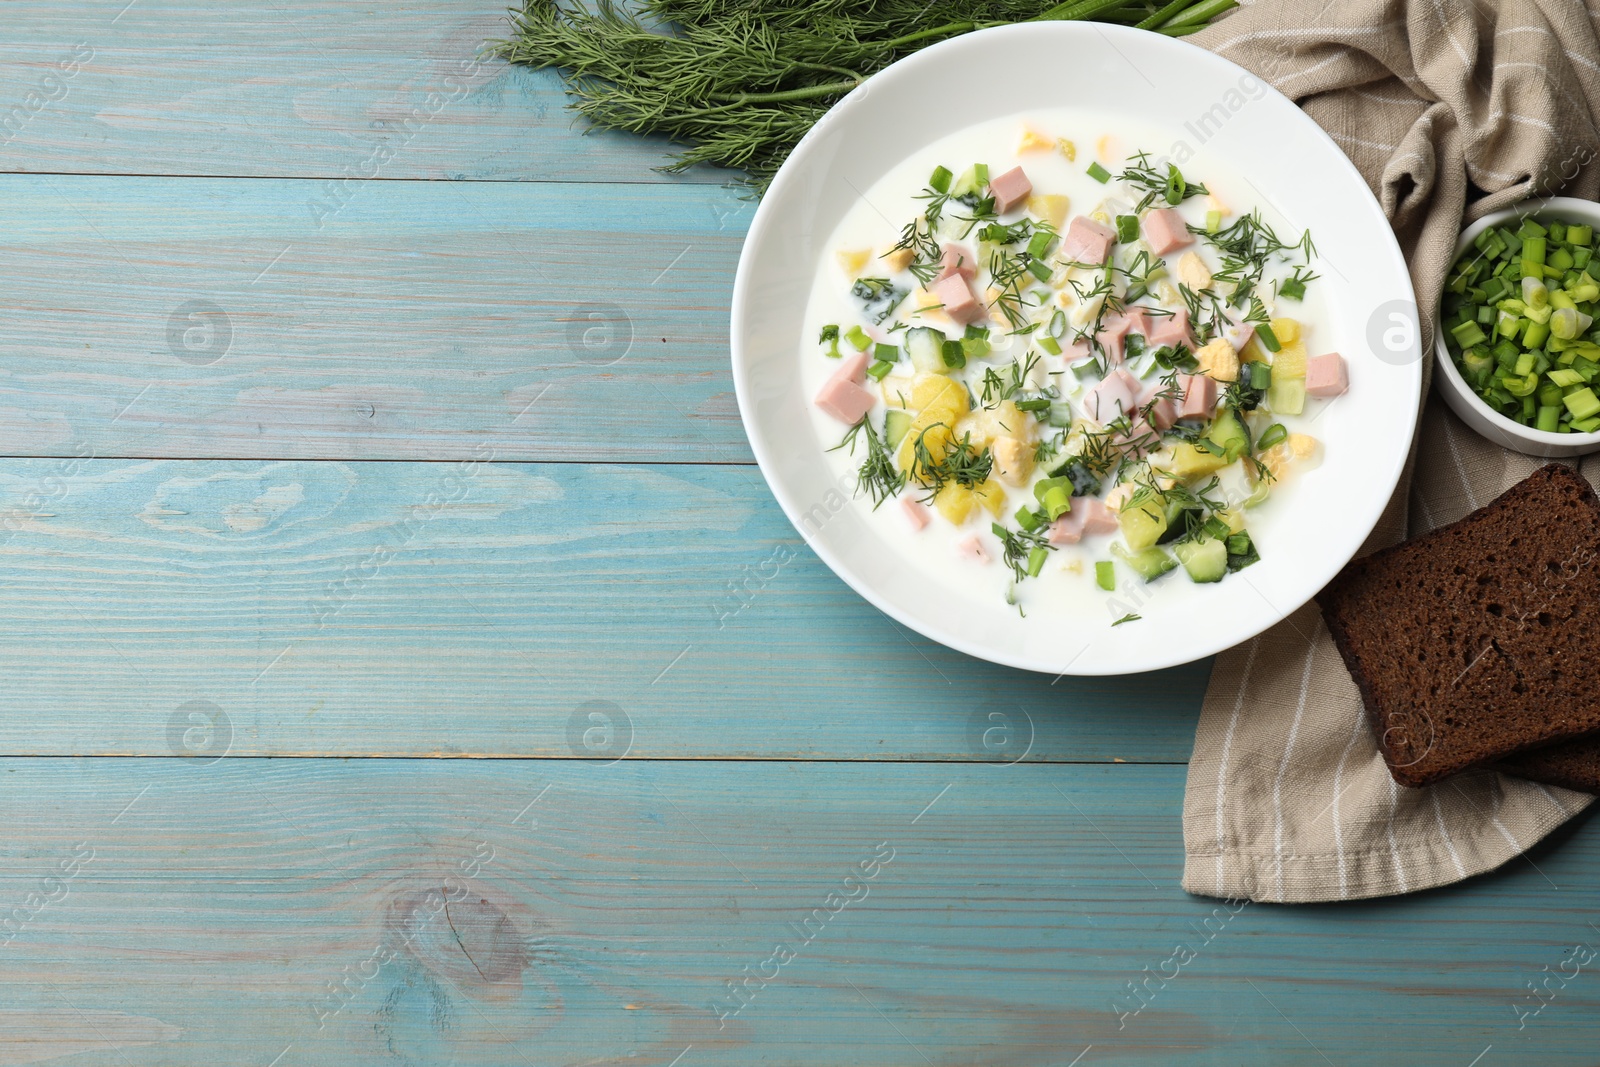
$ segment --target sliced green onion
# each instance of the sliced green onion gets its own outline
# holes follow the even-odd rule
[[[949,169],[941,165],[935,168],[928,181],[928,186],[940,193],[948,193],[953,176]]]
[[[845,338],[852,346],[861,351],[865,351],[873,346],[873,341],[860,326],[853,326],[845,333]]]
[[[1095,565],[1096,579],[1098,587],[1105,591],[1114,591],[1116,587],[1114,565],[1112,561],[1098,561]]]
[[[1270,352],[1278,352],[1282,346],[1268,323],[1260,323],[1255,326],[1255,335]]]
[[[893,361],[879,360],[868,366],[865,373],[876,380],[880,381],[891,372],[895,365]]]
[[[1130,243],[1138,239],[1140,232],[1140,224],[1137,215],[1117,215],[1116,219],[1117,241],[1124,243]]]
[[[1095,180],[1103,184],[1109,182],[1111,175],[1099,162],[1093,162],[1087,169],[1087,174]]]
[[[1288,432],[1282,423],[1273,423],[1262,432],[1256,443],[1256,451],[1263,451],[1287,440]]]
[[[1041,349],[1054,356],[1059,356],[1062,351],[1060,344],[1054,337],[1047,334],[1036,339],[1036,342]]]
[[[1016,512],[1015,517],[1018,524],[1023,530],[1031,533],[1038,529],[1044,524],[1042,518],[1033,509],[1023,506]]]
[[[966,365],[967,358],[963,348],[963,342],[956,340],[946,340],[941,347],[942,360],[948,368],[960,368]]]
[[[1028,577],[1037,577],[1042,570],[1050,551],[1042,545],[1037,545],[1029,550],[1027,569]]]

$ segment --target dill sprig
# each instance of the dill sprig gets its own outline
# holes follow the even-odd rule
[[[794,146],[830,106],[883,67],[925,46],[981,28],[1027,20],[1089,20],[1127,24],[1152,23],[1171,35],[1200,29],[1223,9],[1212,0],[1176,5],[1154,0],[1076,0],[1052,5],[1050,0],[647,0],[625,7],[614,0],[596,0],[591,7],[561,5],[555,0],[528,0],[512,17],[513,37],[491,43],[489,54],[538,69],[557,68],[564,74],[573,108],[597,127],[660,136],[687,147],[665,169],[676,173],[699,163],[745,171],[745,181],[759,192]]]
[[[1160,199],[1170,206],[1176,206],[1192,196],[1208,195],[1209,191],[1203,184],[1188,182],[1175,164],[1167,163],[1165,171],[1158,171],[1149,161],[1148,153],[1141,151],[1127,158],[1129,165],[1117,176],[1119,180],[1145,190],[1145,195],[1135,208],[1135,214],[1142,214],[1151,204]]]
[[[1010,530],[998,523],[991,523],[991,531],[1002,544],[1002,560],[1012,571],[1016,582],[1028,579],[1032,554],[1036,549],[1048,552],[1055,547],[1049,542],[1045,527],[1032,532],[1024,530]]]
[[[831,451],[848,447],[850,454],[854,455],[857,441],[864,431],[866,450],[866,456],[857,474],[857,492],[866,491],[873,500],[874,510],[890,497],[897,495],[904,486],[906,475],[896,469],[888,447],[873,425],[869,413],[847,431],[843,439]]]
[[[1259,211],[1252,211],[1229,226],[1212,233],[1202,228],[1190,227],[1191,232],[1198,233],[1221,254],[1222,264],[1212,275],[1213,281],[1229,281],[1233,287],[1228,299],[1228,304],[1243,307],[1248,304],[1268,265],[1275,258],[1289,259],[1296,252],[1307,266],[1316,253],[1309,229],[1305,231],[1300,240],[1292,243],[1285,243],[1268,224],[1262,222]]]
[[[952,442],[942,455],[935,455],[926,442],[927,433],[936,427],[948,428],[942,423],[937,423],[920,432],[913,446],[915,459],[914,468],[922,485],[929,491],[926,500],[930,500],[947,484],[953,483],[964,488],[971,488],[985,482],[993,471],[993,457],[988,447],[978,448],[973,445],[970,432],[964,434],[960,441]]]

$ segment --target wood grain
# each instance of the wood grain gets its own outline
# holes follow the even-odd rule
[[[1590,1063],[1597,996],[1582,973],[1519,1032],[1514,1004],[1572,945],[1600,939],[1583,915],[1600,903],[1589,871],[1600,859],[1594,835],[1582,833],[1480,881],[1415,899],[1344,907],[1231,906],[1177,890],[1182,767],[853,765],[770,763],[647,763],[225,760],[203,767],[170,760],[7,760],[6,843],[0,859],[0,900],[24,909],[31,894],[55,899],[17,916],[6,946],[0,1052],[14,1055],[32,1013],[120,1013],[133,1018],[103,1036],[122,1046],[71,1061],[137,1066],[179,1063],[307,1064],[987,1064],[1011,1066],[1085,1064],[1466,1064],[1492,1044],[1489,1062]],[[36,1062],[96,1039],[50,1032]],[[1153,973],[1142,1011],[1126,989]],[[728,991],[748,970],[744,1008]],[[1173,975],[1176,945],[1194,953]],[[795,958],[768,965],[780,944]]]
[[[223,709],[235,754],[616,756],[621,740],[581,745],[594,701],[637,756],[707,758],[1185,760],[1208,664],[1122,679],[1053,679],[981,663],[932,643],[890,621],[835,578],[805,547],[750,468],[684,465],[63,460],[0,462],[0,743],[11,754],[165,754],[176,750],[168,724],[192,700]]]
[[[336,206],[321,182],[276,180],[205,180],[12,175],[0,179],[0,269],[8,279],[0,336],[0,454],[216,458],[457,459],[484,445],[499,459],[749,461],[733,394],[726,341],[731,274],[752,205],[722,187],[373,182],[346,191]]]
[[[621,182],[723,182],[727,174],[705,169],[677,179],[656,172],[670,157],[662,141],[589,130],[567,110],[559,77],[479,57],[482,43],[509,35],[505,0],[410,0],[406,3],[276,0],[244,9],[192,0],[88,0],[67,6],[45,0],[10,0],[0,56],[0,168],[6,171],[317,177],[334,179],[371,173],[393,179]]]

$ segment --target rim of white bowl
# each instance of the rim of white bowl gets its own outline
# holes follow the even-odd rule
[[[1600,449],[1600,430],[1590,433],[1564,433],[1544,431],[1522,425],[1494,410],[1469,387],[1456,367],[1443,338],[1442,313],[1443,293],[1433,312],[1436,365],[1452,389],[1506,434],[1533,444],[1571,450],[1591,444]],[[1579,198],[1558,196],[1527,200],[1488,214],[1461,231],[1451,258],[1452,269],[1477,235],[1509,219],[1532,216],[1548,210],[1581,213],[1600,230],[1600,204]],[[1469,423],[1469,427],[1503,447],[1514,447],[1483,433]]]
[[[1349,554],[1325,572],[1311,590],[1281,611],[1275,602],[1258,627],[1241,634],[1200,642],[1181,654],[1156,656],[1136,669],[1095,670],[1093,664],[1048,662],[960,638],[933,620],[902,611],[839,559],[822,538],[809,535],[786,491],[768,475],[773,460],[751,426],[752,402],[742,340],[748,301],[750,258],[742,249],[731,295],[730,348],[736,398],[749,443],[763,477],[793,527],[828,568],[864,599],[892,619],[942,645],[982,660],[1032,672],[1078,677],[1117,676],[1161,670],[1196,662],[1253,639],[1300,610],[1355,556],[1378,523],[1393,494],[1418,431],[1421,409],[1421,346],[1417,339],[1414,384],[1419,400],[1402,448],[1397,449],[1388,469],[1377,473],[1385,492],[1373,494],[1362,515],[1351,516],[1351,529],[1359,531]],[[769,223],[775,193],[794,181],[820,132],[854,107],[872,83],[908,68],[939,62],[945,52],[970,47],[973,38],[1053,32],[1066,34],[1094,32],[1107,44],[1118,37],[1187,54],[1187,61],[1214,64],[1232,76],[1252,76],[1248,70],[1223,57],[1179,39],[1118,25],[1070,21],[1014,24],[974,31],[931,45],[905,57],[869,78],[839,101],[806,134],[782,164],[755,211],[742,248],[762,238]],[[1326,144],[1351,180],[1352,196],[1386,220],[1382,208],[1358,170],[1328,133],[1306,115],[1305,134]],[[1408,267],[1390,229],[1388,249],[1404,287],[1403,297],[1417,307]],[[1298,106],[1264,81],[1265,91],[1293,107]]]

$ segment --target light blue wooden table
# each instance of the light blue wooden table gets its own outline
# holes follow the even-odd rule
[[[1180,892],[1183,769],[1209,665],[1120,680],[1058,683],[965,659],[898,627],[851,593],[798,541],[751,464],[732,396],[724,331],[731,276],[752,206],[710,172],[663,179],[664,145],[574,129],[555,78],[472,58],[504,26],[497,0],[226,5],[172,0],[9,0],[0,42],[0,679],[4,830],[0,835],[0,1064],[188,1065],[557,1064],[1430,1064],[1595,1063],[1600,976],[1561,965],[1574,945],[1600,944],[1600,842],[1581,824],[1500,874],[1410,899],[1336,908],[1229,907]]]

